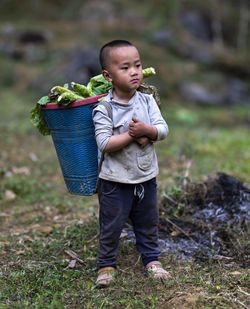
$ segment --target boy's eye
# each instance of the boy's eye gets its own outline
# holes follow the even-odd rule
[[[121,69],[123,70],[127,70],[129,68],[127,67],[122,67]]]

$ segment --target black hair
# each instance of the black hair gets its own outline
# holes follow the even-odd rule
[[[102,46],[102,47],[100,50],[99,57],[99,61],[102,69],[105,69],[107,64],[107,57],[109,52],[111,48],[118,47],[129,46],[133,46],[133,44],[126,40],[115,40],[111,41]]]

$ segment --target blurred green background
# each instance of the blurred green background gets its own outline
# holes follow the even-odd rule
[[[1,149],[0,166],[4,169],[23,164],[28,154],[34,151],[36,156],[40,158],[48,156],[55,160],[48,138],[39,136],[29,121],[29,111],[40,97],[47,94],[50,88],[55,85],[73,81],[85,84],[91,76],[99,74],[98,52],[100,47],[109,40],[120,38],[131,40],[140,50],[144,67],[154,66],[158,74],[148,81],[158,87],[161,95],[161,107],[170,127],[170,134],[167,142],[158,147],[163,170],[161,174],[165,180],[169,180],[183,169],[186,163],[192,161],[190,176],[196,179],[219,170],[239,176],[246,181],[250,170],[249,155],[249,127],[250,123],[249,108],[250,103],[249,30],[249,4],[245,1],[224,0],[219,2],[211,0],[204,2],[194,0],[186,1],[142,1],[138,3],[134,1],[63,1],[29,0],[21,1],[1,0],[0,43],[0,63],[1,69],[0,82],[1,116]]]

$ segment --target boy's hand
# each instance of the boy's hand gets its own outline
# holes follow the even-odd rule
[[[157,138],[157,129],[153,126],[147,124],[134,117],[133,117],[131,122],[129,123],[129,127],[128,131],[129,135],[135,139],[137,139],[143,136],[146,137],[147,137],[151,140],[156,140]]]
[[[145,135],[145,123],[134,117],[133,117],[131,122],[129,124],[129,132],[130,136],[131,136],[137,139]]]
[[[148,143],[149,145],[150,141],[148,137],[143,136],[141,137],[136,139],[136,141],[143,149]]]

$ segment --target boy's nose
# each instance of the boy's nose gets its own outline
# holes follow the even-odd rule
[[[133,75],[137,75],[138,73],[136,69],[132,68],[130,74]]]

